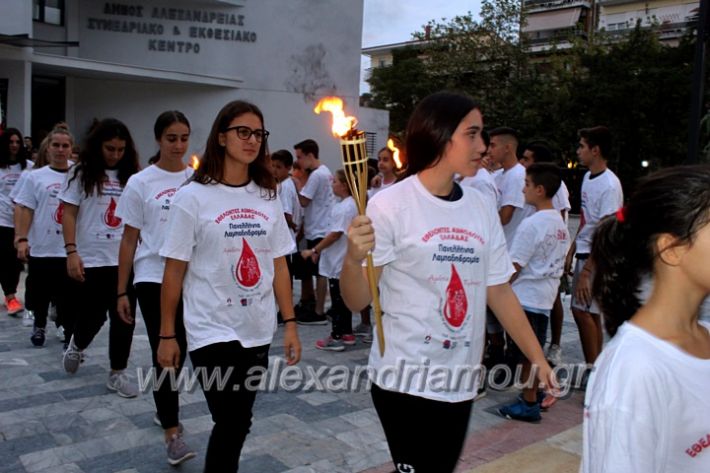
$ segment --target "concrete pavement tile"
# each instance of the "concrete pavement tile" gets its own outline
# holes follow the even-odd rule
[[[304,401],[313,406],[317,406],[339,400],[336,396],[332,394],[321,392],[312,392],[314,393],[309,393],[297,395],[298,398]]]
[[[517,473],[523,471],[527,473],[572,473],[578,471],[580,461],[579,457],[559,449],[553,448],[544,442],[540,442],[529,446],[491,462],[468,471],[468,473]]]
[[[576,427],[560,433],[547,439],[546,442],[552,446],[559,449],[578,456],[582,457],[583,441],[583,432],[581,424]]]
[[[11,424],[0,424],[0,442],[3,442],[19,438],[37,435],[48,432],[42,421],[34,420],[36,421],[28,421]]]
[[[352,424],[357,427],[364,427],[374,423],[379,423],[379,419],[374,408],[370,406],[370,408],[346,414],[341,415],[340,418]]]

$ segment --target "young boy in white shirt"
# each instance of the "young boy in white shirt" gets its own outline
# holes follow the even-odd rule
[[[539,163],[527,167],[524,192],[526,202],[536,208],[536,212],[522,221],[517,230],[510,249],[510,256],[517,272],[511,277],[512,288],[520,302],[541,346],[545,345],[548,321],[557,293],[570,238],[565,224],[559,212],[553,206],[552,199],[560,187],[561,179],[559,168],[551,164]],[[522,379],[526,386],[521,397],[515,403],[499,408],[500,414],[507,418],[531,422],[539,421],[542,399],[538,394],[537,382],[528,383],[532,367],[528,359],[523,359]],[[513,343],[509,350],[514,353],[518,359],[522,358],[519,349]]]

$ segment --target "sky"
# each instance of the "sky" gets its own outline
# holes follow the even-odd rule
[[[457,15],[463,15],[470,11],[477,17],[480,6],[480,0],[364,0],[363,41],[361,46],[366,47],[409,41],[413,32],[423,30],[423,26],[430,20],[445,18],[450,19]],[[364,69],[369,67],[369,59],[362,57],[362,77],[364,77]],[[361,80],[361,93],[369,90],[369,86]]]

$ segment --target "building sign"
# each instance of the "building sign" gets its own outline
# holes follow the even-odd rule
[[[125,3],[105,2],[100,12],[96,11],[85,18],[85,28],[94,32],[108,32],[141,36],[145,50],[152,52],[195,55],[200,53],[209,43],[256,43],[258,34],[248,28],[245,16],[232,11],[223,11],[200,8],[183,8],[137,5]]]

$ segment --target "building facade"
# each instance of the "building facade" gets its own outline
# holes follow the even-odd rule
[[[154,119],[164,110],[181,110],[192,123],[191,153],[200,154],[217,111],[230,100],[241,99],[255,103],[264,111],[266,128],[271,131],[269,149],[291,148],[297,142],[311,137],[321,144],[323,160],[333,167],[339,166],[339,145],[330,133],[330,117],[313,114],[314,103],[324,95],[337,95],[345,99],[347,112],[356,116],[373,141],[370,148],[385,146],[388,130],[388,112],[358,107],[363,0],[141,0],[104,1],[92,0],[3,0],[3,13],[0,17],[0,87],[4,126],[15,126],[28,134],[40,135],[61,119],[66,121],[77,135],[83,135],[95,118],[115,117],[129,125],[144,163],[157,149],[152,132]]]

